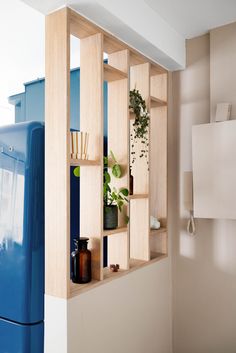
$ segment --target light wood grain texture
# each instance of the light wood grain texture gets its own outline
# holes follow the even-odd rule
[[[108,237],[108,266],[111,264],[119,264],[121,270],[122,269],[128,269],[129,267],[129,251],[128,232],[125,232],[121,233],[115,234],[117,235]]]
[[[76,12],[71,9],[68,9],[70,16],[70,28],[71,34],[81,39],[92,35],[98,33],[102,33],[104,36],[104,53],[111,54],[123,50],[128,49],[131,54],[131,65],[135,65],[140,64],[147,62],[147,58],[142,54],[138,51],[128,45],[104,30],[100,27],[91,22]],[[157,63],[149,59],[148,61],[152,64],[152,74],[166,73],[168,71]]]
[[[153,234],[153,236],[162,234],[167,232],[167,228],[166,227],[162,227],[158,229],[150,229],[150,233],[151,237]]]
[[[108,82],[116,81],[119,80],[123,80],[123,79],[128,77],[127,73],[123,72],[120,70],[108,64],[104,64],[104,80]],[[113,56],[115,55],[114,53]]]
[[[99,160],[91,160],[75,159],[71,159],[70,161],[70,165],[73,166],[96,166],[101,165],[101,161]]]
[[[153,236],[150,237],[150,241],[151,255],[154,251],[154,253],[161,253],[167,255],[168,253],[168,237],[167,232],[163,232],[165,233],[159,233],[157,237],[157,235]]]
[[[121,188],[129,188],[129,120],[129,81],[128,77],[129,73],[129,50],[124,50],[108,55],[108,61],[111,66],[125,75],[122,80],[114,81],[108,83],[108,150],[113,152],[117,161],[122,166],[122,174],[121,178],[115,178],[111,173],[111,188],[115,187],[118,191]],[[111,263],[119,263],[123,269],[127,269],[129,265],[128,263],[129,249],[129,233],[125,235],[120,235],[114,239],[109,240],[108,249],[108,258]],[[122,227],[126,226],[126,216],[129,211],[126,205],[119,214],[119,226]]]
[[[152,62],[151,65],[150,74],[151,76],[162,75],[160,74],[165,73],[167,72],[166,70],[164,71],[163,72],[163,68],[157,64]]]
[[[70,234],[70,196],[69,192],[70,178],[69,172],[70,160],[70,140],[69,131],[70,107],[69,103],[70,91],[70,77],[69,72],[70,66],[69,52],[70,54],[69,40],[68,9],[63,9],[46,17],[46,84],[45,121],[45,290],[46,294],[66,299],[69,295]]]
[[[129,198],[130,200],[135,199],[143,199],[148,198],[148,194],[132,194],[134,195],[130,195]]]
[[[70,284],[71,290],[71,297],[74,297],[79,295],[92,289],[105,284],[115,279],[117,279],[129,274],[141,268],[145,267],[162,260],[166,258],[167,256],[166,254],[158,253],[152,253],[151,255],[152,257],[150,261],[139,260],[135,259],[130,259],[129,262],[129,269],[127,270],[121,270],[117,272],[111,272],[109,268],[104,268],[103,272],[104,274],[104,280],[102,281],[98,281],[94,280],[91,282],[87,284],[75,284],[71,282]]]
[[[122,42],[113,36],[107,33],[106,35],[104,32],[104,52],[108,54],[110,54],[118,52],[123,50],[127,48],[126,47],[125,43]]]
[[[152,108],[150,117],[151,121],[151,131],[150,136],[151,140],[150,163],[150,186],[151,190],[150,195],[150,214],[155,217],[161,222],[161,226],[165,227],[167,224],[167,107],[161,107],[157,108]]]
[[[150,230],[149,223],[149,199],[136,199],[130,201],[130,257],[136,259],[148,261],[150,258],[150,253],[149,228]]]
[[[133,66],[143,64],[147,62],[147,58],[146,58],[143,56],[137,55],[137,53],[131,51],[130,54],[130,66]]]
[[[125,227],[119,227],[115,229],[108,230],[104,230],[103,235],[104,237],[108,236],[112,236],[117,234],[126,232],[128,231],[128,227],[127,226]]]
[[[167,106],[167,102],[155,97],[151,96],[150,98],[151,100],[151,108],[163,106]]]
[[[148,197],[149,191],[149,151],[148,154],[148,161],[145,157],[141,158],[139,157],[143,148],[143,145],[140,138],[137,143],[134,143],[135,148],[132,148],[132,143],[131,141],[130,151],[135,151],[136,155],[136,159],[134,163],[131,162],[132,169],[134,194],[130,198],[130,256],[137,259],[149,261],[150,257],[149,222],[149,201]],[[130,89],[136,88],[141,94],[146,103],[148,111],[150,107],[150,63],[145,63],[131,67],[130,72]],[[133,121],[130,119],[130,134],[134,135],[133,126]],[[149,140],[149,132],[147,137]],[[149,142],[149,150],[150,148],[150,140]],[[131,156],[131,160],[132,162],[132,154]]]
[[[151,96],[159,99],[162,101],[167,102],[167,81],[168,83],[167,77],[167,73],[163,73],[165,74],[156,75],[151,77],[150,81],[151,85]]]
[[[166,226],[167,224],[167,131],[168,127],[167,124],[168,120],[167,111],[167,106],[158,107],[154,108],[154,105],[151,105],[150,125],[151,127],[150,133],[151,145],[152,147],[150,153],[150,187],[152,191],[150,194],[150,214],[158,218],[161,223],[163,231],[150,230],[150,235],[159,235],[150,237],[150,247],[151,251],[160,252],[166,255],[168,254],[168,238]],[[162,99],[167,100],[167,75],[160,75],[151,77],[151,92]]]
[[[102,194],[103,186],[103,34],[95,34],[95,35],[82,39],[80,45],[81,56],[80,61],[80,129],[89,133],[90,141],[88,148],[88,152],[89,158],[100,162],[100,166],[93,166],[93,168],[84,166],[80,171],[80,197],[81,201],[80,214],[80,235],[85,236],[90,238],[90,248],[92,252],[92,277],[96,280],[102,280],[103,276],[102,268],[103,264],[103,198]]]
[[[162,221],[162,227],[166,227],[167,211],[166,197],[167,155],[167,109],[166,105],[167,97],[166,70],[152,61],[148,60],[141,54],[70,9],[66,8],[47,16],[46,23],[46,169],[45,177],[46,181],[46,250],[46,294],[64,298],[71,297],[144,266],[164,258],[168,248],[167,232],[154,233],[159,237],[149,236],[155,232],[149,229],[149,185],[152,192],[151,201],[152,212]],[[115,187],[128,187],[129,183],[128,170],[129,160],[129,129],[132,123],[128,109],[129,101],[129,64],[135,65],[131,68],[130,87],[139,89],[147,104],[149,110],[152,106],[150,126],[151,130],[150,139],[151,144],[149,165],[152,171],[150,178],[144,159],[139,161],[133,169],[134,181],[134,194],[130,199],[130,209],[126,209],[131,218],[129,227],[125,225],[123,215],[119,220],[119,229],[111,233],[103,230],[103,88],[104,77],[109,82],[108,91],[109,138],[108,143],[123,168],[124,176],[119,180],[111,180]],[[81,186],[80,235],[90,237],[89,247],[92,251],[92,282],[86,285],[73,285],[70,280],[70,168],[72,164],[82,166],[80,180]],[[70,74],[69,69],[70,33],[81,39],[80,114],[80,129],[89,134],[88,153],[88,160],[71,159],[69,130],[70,122]],[[103,268],[103,237],[108,235],[108,263],[119,263],[122,269],[115,274]],[[155,255],[150,255],[150,239],[159,239],[151,249],[155,251]],[[103,51],[108,53],[109,65],[103,65]],[[135,260],[129,260],[129,228],[131,233],[130,246],[130,254]]]

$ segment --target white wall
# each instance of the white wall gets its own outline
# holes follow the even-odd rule
[[[118,279],[96,288],[88,292],[74,298],[69,301],[68,308],[69,326],[68,347],[68,353],[172,353],[171,312],[171,298],[170,259],[165,260],[152,264]]]
[[[236,321],[236,308],[235,304],[236,290],[236,258],[235,254],[236,244],[236,221],[206,220],[198,219],[196,223],[197,233],[195,237],[189,237],[186,233],[186,224],[188,215],[183,206],[183,172],[191,169],[191,128],[193,124],[206,123],[210,121],[210,55],[211,57],[211,87],[212,105],[221,100],[228,99],[233,101],[235,110],[236,104],[236,84],[234,68],[235,62],[234,57],[236,50],[236,26],[230,25],[212,32],[211,53],[210,52],[210,36],[206,35],[187,42],[187,70],[173,74],[173,86],[174,100],[173,113],[176,120],[176,150],[175,157],[178,162],[178,170],[176,174],[171,176],[176,180],[176,188],[180,190],[177,196],[177,209],[178,217],[175,224],[176,230],[173,241],[173,327],[174,353],[236,353],[236,337],[235,333]]]

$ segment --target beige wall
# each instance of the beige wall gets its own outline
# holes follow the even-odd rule
[[[210,49],[211,53],[210,60],[210,71],[211,87],[210,91],[211,97],[211,112],[214,116],[216,109],[216,102],[228,102],[232,103],[232,117],[236,120],[236,71],[235,67],[236,61],[236,21],[235,23],[221,27],[211,31],[210,36]]]
[[[110,282],[72,299],[68,302],[68,330],[69,334],[68,339],[68,353],[75,353],[172,353],[172,333],[171,292],[170,263],[169,259],[166,259],[129,274],[114,281]]]
[[[236,50],[236,25],[231,25],[212,31],[211,36],[207,35],[187,41],[187,69],[173,74],[173,117],[176,121],[176,144],[171,158],[176,159],[178,168],[172,174],[173,183],[172,190],[179,190],[179,195],[176,191],[173,198],[177,199],[176,209],[177,217],[173,219],[175,230],[173,238],[173,335],[174,353],[236,353],[236,337],[235,333],[236,321],[236,307],[235,303],[236,293],[236,258],[235,254],[236,244],[236,221],[204,220],[198,219],[196,223],[197,233],[195,237],[188,236],[186,232],[186,225],[188,213],[184,210],[183,201],[183,173],[192,169],[191,154],[191,129],[194,124],[206,123],[210,121],[210,90],[212,98],[212,112],[215,108],[215,102],[229,100],[233,102],[234,112],[236,107],[236,79],[234,71]],[[211,62],[211,90],[210,87],[210,60]],[[211,54],[210,51],[210,36],[211,38]]]

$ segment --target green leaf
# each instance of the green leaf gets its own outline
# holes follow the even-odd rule
[[[111,197],[114,199],[112,200],[117,200],[117,198],[118,198],[116,193],[113,191],[111,195]]]
[[[105,182],[108,183],[110,183],[111,179],[110,175],[106,170],[104,173],[105,178]]]
[[[120,188],[120,192],[125,196],[128,196],[129,192],[127,188],[123,188],[121,190]]]
[[[105,156],[103,158],[104,165],[107,166],[108,164],[108,158],[109,157]]]
[[[116,159],[112,150],[110,150],[110,155],[114,163],[117,164],[117,163]]]
[[[125,223],[128,224],[129,222],[129,218],[126,214],[125,219]]]
[[[78,167],[75,167],[73,172],[75,177],[80,177],[80,166],[76,166]]]
[[[120,178],[122,174],[120,165],[119,164],[115,164],[112,168],[112,173],[114,177],[119,178]]]

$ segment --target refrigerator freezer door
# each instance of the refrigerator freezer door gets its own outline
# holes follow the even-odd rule
[[[44,129],[42,124],[33,122],[21,123],[0,129],[0,318],[14,321],[23,324],[37,323],[43,320],[44,307],[43,303],[44,299]]]
[[[43,353],[43,337],[44,332],[43,322],[35,325],[22,325],[10,322],[0,319],[0,353]]]

